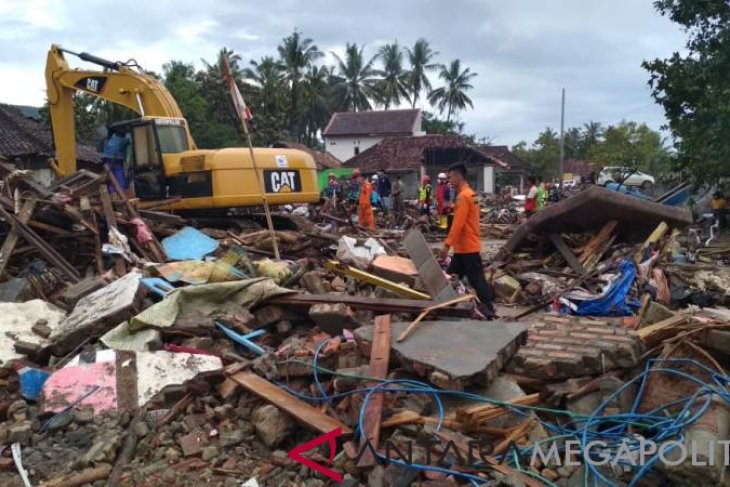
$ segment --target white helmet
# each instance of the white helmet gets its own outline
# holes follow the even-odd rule
[[[447,177],[448,176],[444,173],[439,173],[438,175],[438,179],[446,179]]]
[[[377,175],[373,175],[371,179],[373,180],[371,181],[376,181],[378,180],[378,176]]]

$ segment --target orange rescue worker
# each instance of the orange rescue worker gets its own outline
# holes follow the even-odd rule
[[[481,257],[480,214],[480,209],[477,195],[469,186],[466,180],[466,166],[460,162],[449,167],[449,181],[456,191],[456,197],[453,205],[454,209],[454,217],[452,225],[440,254],[441,258],[446,258],[451,248],[454,253],[448,270],[449,274],[457,274],[461,278],[466,277],[470,285],[475,291],[480,302],[478,306],[479,311],[489,319],[496,317],[493,305],[493,292],[491,287],[486,281]]]
[[[358,214],[358,222],[360,226],[373,230],[375,229],[375,219],[371,201],[372,195],[372,184],[365,178],[361,178],[360,172],[358,171],[352,175],[356,176],[360,184],[360,188]]]

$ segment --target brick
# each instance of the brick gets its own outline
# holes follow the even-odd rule
[[[202,452],[202,448],[209,444],[208,436],[202,429],[196,428],[195,430],[179,439],[178,441],[183,451],[185,457],[196,455]]]
[[[310,318],[314,321],[321,330],[333,336],[341,335],[345,329],[356,329],[359,325],[353,315],[352,310],[343,303],[329,304],[322,304],[317,304],[311,307],[309,313]]]

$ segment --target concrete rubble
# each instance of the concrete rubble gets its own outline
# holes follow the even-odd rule
[[[288,229],[274,232],[282,258],[275,261],[271,234],[236,214],[224,219],[188,219],[169,213],[142,209],[137,201],[109,198],[106,176],[82,171],[61,184],[45,188],[14,175],[24,213],[3,194],[0,306],[0,485],[23,486],[10,446],[17,442],[32,485],[327,486],[583,485],[584,477],[609,485],[626,485],[639,476],[644,485],[719,485],[726,476],[719,442],[730,439],[726,371],[730,361],[730,297],[725,287],[730,241],[722,237],[706,248],[687,238],[688,215],[597,189],[564,201],[522,225],[514,203],[493,195],[482,195],[485,275],[494,288],[498,320],[486,321],[468,298],[471,289],[446,271],[437,256],[444,234],[409,208],[405,228],[390,228],[381,214],[377,232],[356,227],[344,213],[325,214],[320,207],[274,211]],[[607,441],[615,445],[628,438],[699,445],[697,455],[716,464],[704,469],[678,457],[674,465],[600,467],[581,460],[579,467],[552,459],[524,464],[537,444]],[[490,444],[491,450],[476,461],[465,461],[474,443]],[[297,459],[306,458],[342,477],[337,482]],[[606,204],[590,218],[592,200]],[[413,465],[385,461],[406,457]]]

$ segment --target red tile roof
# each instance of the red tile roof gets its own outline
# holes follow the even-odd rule
[[[324,137],[343,135],[410,135],[420,129],[420,109],[399,109],[397,110],[367,111],[359,112],[341,112],[333,114],[323,133]]]
[[[281,148],[285,148],[301,150],[310,154],[315,161],[318,171],[342,167],[342,162],[330,153],[317,151],[306,146],[306,145],[288,141],[284,141],[274,144],[274,147]]]
[[[507,171],[529,171],[530,168],[527,162],[526,162],[510,151],[507,146],[502,146],[482,145],[478,148],[487,155],[504,163],[508,167],[502,166],[497,168],[498,170]]]
[[[0,104],[0,155],[10,160],[15,158],[42,157],[53,157],[55,153],[50,130],[38,121],[25,117],[19,109],[7,104]],[[77,144],[77,157],[79,161],[96,163],[100,161],[100,157],[95,148],[82,144]]]
[[[477,147],[470,145],[466,139],[460,136],[450,135],[429,134],[429,135],[420,136],[388,137],[374,146],[367,149],[344,163],[343,167],[359,168],[366,172],[372,172],[380,170],[418,170],[425,159],[427,152],[432,151],[446,150],[461,151],[460,158],[465,161],[473,162],[478,161],[490,162],[496,165],[507,165],[484,152]]]

